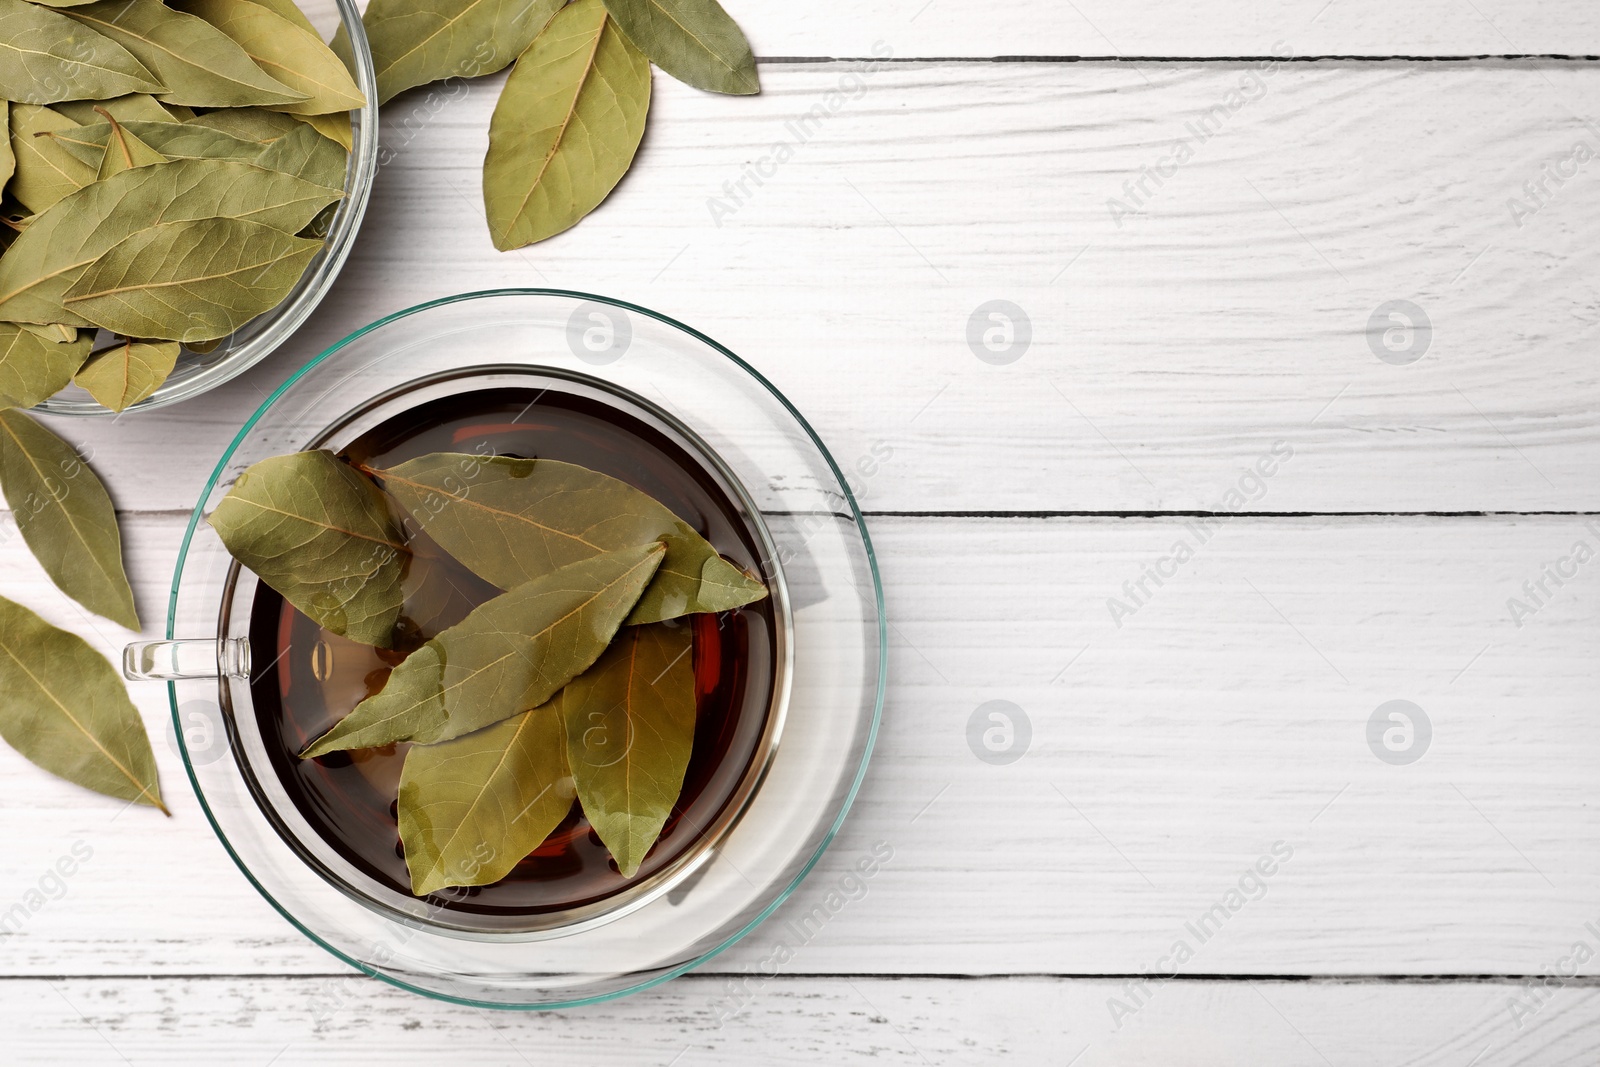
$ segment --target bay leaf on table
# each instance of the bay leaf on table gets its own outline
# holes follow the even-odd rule
[[[552,701],[475,732],[438,744],[413,746],[405,755],[398,796],[399,830],[414,894],[422,896],[450,886],[488,885],[501,880],[521,860],[540,845],[572,808],[560,717]]]
[[[123,566],[120,536],[114,507],[103,485],[72,447],[21,410],[0,410],[0,485],[24,541],[57,587],[84,607],[133,631],[141,628],[130,587]]]
[[[170,815],[161,798],[154,756],[144,725],[113,665],[79,637],[51,625],[25,607],[0,596],[0,689],[7,697],[0,705],[0,735],[23,756],[50,773],[102,794],[151,806]]]
[[[0,96],[13,101],[38,104],[74,99],[100,99],[135,92],[158,92],[166,86],[122,44],[53,10],[20,0],[0,0]]]
[[[126,130],[113,118],[108,121],[108,132],[98,166],[97,179],[101,181],[123,171],[167,162],[166,157],[154,149],[134,134]]]
[[[62,298],[67,311],[111,332],[143,338],[204,341],[229,335],[255,317],[277,306],[285,299],[323,244],[254,222],[228,217],[163,223],[138,231],[107,250],[84,269]]]
[[[120,122],[121,127],[167,159],[208,159],[255,163],[268,147],[256,141],[244,139],[213,128],[174,121],[163,122],[133,120]],[[97,165],[111,136],[111,123],[101,121],[54,135],[55,139],[80,159]]]
[[[642,138],[651,92],[650,63],[608,16],[601,0],[577,0],[559,12],[519,58],[505,84],[492,117],[483,174],[484,205],[493,243],[502,251],[537,242],[569,228],[600,204],[627,172]]]
[[[133,86],[130,91],[152,91],[164,102],[203,107],[229,107],[291,103],[305,99],[304,94],[277,81],[256,65],[240,46],[202,19],[167,7],[158,0],[102,0],[67,10],[66,15],[119,44],[157,77],[162,86]],[[118,92],[95,92],[95,97],[112,96]]]
[[[716,0],[603,0],[608,11],[631,41],[654,63],[677,80],[706,91],[742,95],[760,92],[756,63],[749,44],[740,28]]]
[[[255,463],[243,473],[208,518],[232,556],[304,614],[328,630],[361,643],[386,648],[392,644],[394,625],[402,607],[402,578],[408,550],[378,488],[330,452],[320,449],[274,457]]]
[[[480,604],[459,623],[438,634],[394,668],[381,690],[361,703],[301,753],[304,758],[404,741],[432,744],[469,733],[543,703],[598,658],[649,581],[665,552],[657,543],[588,558]]]
[[[91,184],[96,180],[97,167],[82,161],[53,139],[50,134],[78,129],[78,124],[48,107],[12,102],[9,108],[9,139],[15,162],[15,173],[5,189],[32,212],[41,213],[71,193]]]
[[[324,187],[343,189],[350,155],[339,143],[321,135],[314,127],[292,120],[294,128],[272,142],[257,160],[257,166],[294,176]]]
[[[301,124],[292,116],[258,107],[223,109],[201,113],[185,120],[186,124],[218,130],[241,139],[254,141],[263,146],[278,140]]]
[[[565,730],[567,757],[582,810],[626,877],[632,877],[657,839],[680,794],[693,746],[697,710],[692,652],[692,627],[681,622],[626,627],[591,669],[571,681],[557,697]]]
[[[119,412],[151,395],[173,371],[181,346],[177,341],[150,342],[120,337],[116,344],[92,355],[75,373],[72,380],[91,394],[98,403],[112,411]]]
[[[766,585],[721,558],[711,544],[654,498],[613,477],[561,461],[435,452],[387,469],[368,470],[431,538],[474,573],[505,590],[597,553],[657,540],[667,544],[667,554],[652,583],[628,619],[629,624],[656,622],[690,613],[726,611],[766,597]]]
[[[566,0],[371,0],[364,13],[363,23],[373,56],[380,105],[406,89],[449,78],[471,78],[495,73],[514,62],[558,11]],[[349,46],[342,26],[336,35],[332,48],[349,64]]]
[[[158,223],[221,217],[243,219],[291,233],[301,229],[324,208],[342,195],[338,190],[315,185],[292,176],[242,163],[216,160],[180,159],[157,166],[136,168],[74,192],[35,217],[0,260],[0,320],[87,326],[89,321],[68,311],[63,301],[67,291],[100,256],[123,239]]]
[[[103,100],[87,100],[65,101],[52,105],[54,110],[82,125],[104,124],[105,120],[95,109],[103,109],[120,122],[127,123],[138,121],[176,123],[179,119],[151,95],[144,93],[133,93]]]
[[[0,323],[0,407],[29,408],[55,394],[71,382],[74,374],[88,357],[92,336],[82,335],[75,329],[69,329],[70,341],[48,336],[36,327],[12,323]]]
[[[342,62],[315,33],[251,0],[179,0],[180,9],[205,20],[232,40],[267,74],[305,96],[303,100],[267,106],[293,114],[317,115],[344,111],[363,106],[366,101]]]

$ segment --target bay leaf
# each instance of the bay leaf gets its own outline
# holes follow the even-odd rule
[[[651,90],[649,62],[609,18],[602,0],[577,0],[560,11],[519,58],[502,91],[492,117],[483,174],[484,204],[493,243],[502,251],[545,239],[572,226],[606,198],[630,166],[643,134]]]
[[[52,139],[49,134],[78,129],[78,124],[48,107],[12,102],[9,108],[9,139],[15,162],[15,173],[5,189],[32,212],[41,213],[71,193],[96,181],[97,167],[82,161]]]
[[[8,101],[0,100],[0,129],[6,130],[6,135],[0,138],[0,191],[10,182],[16,168],[16,161],[14,152],[11,146],[9,134],[9,111],[10,105]]]
[[[625,877],[632,877],[656,841],[679,796],[693,746],[697,712],[691,626],[682,622],[626,627],[596,663],[562,690],[558,699],[564,724],[568,762],[583,811]]]
[[[515,61],[563,5],[566,0],[371,0],[364,13],[363,22],[373,56],[380,105],[409,88],[449,78],[471,78],[498,72]],[[335,38],[333,49],[349,63],[348,41],[342,27]]]
[[[229,217],[162,223],[134,233],[100,255],[65,292],[63,304],[69,312],[114,333],[147,338],[202,341],[227,336],[258,315],[282,303],[322,244],[255,222]]]
[[[253,0],[257,3],[302,29],[314,35],[320,36],[315,26],[294,0]]]
[[[93,0],[30,0],[30,2],[53,8],[63,8],[77,6],[95,1]]]
[[[296,117],[314,129],[324,137],[338,144],[348,152],[353,148],[353,131],[351,117],[349,112],[321,115],[297,115]]]
[[[315,622],[334,633],[368,645],[389,648],[402,604],[402,577],[408,550],[383,498],[374,485],[328,451],[318,449],[261,460],[244,471],[208,519],[233,557]]]
[[[65,101],[52,105],[54,110],[82,125],[95,125],[105,123],[104,119],[95,109],[101,108],[119,121],[125,123],[140,121],[175,123],[179,120],[151,95],[142,93],[132,93],[109,99]]]
[[[295,121],[294,128],[272,142],[257,160],[257,166],[294,176],[323,187],[344,189],[348,164],[348,153],[339,143],[321,135],[315,128]]]
[[[746,95],[760,92],[756,64],[750,46],[741,29],[716,0],[604,0],[607,11],[631,41],[653,62],[671,76],[695,88],[713,92]]]
[[[163,91],[163,83],[130,50],[89,26],[79,24],[61,13],[21,0],[0,0],[0,96],[18,102],[44,104],[73,99],[99,99],[131,93]]]
[[[118,413],[151,395],[171,374],[181,347],[177,341],[152,342],[121,338],[116,344],[92,355],[74,375],[73,381],[86,390],[104,407]]]
[[[629,624],[655,622],[689,613],[726,611],[766,597],[765,585],[724,560],[706,540],[655,499],[621,481],[577,465],[557,461],[435,452],[384,470],[368,470],[432,539],[476,574],[499,588],[508,589],[594,554],[657,540],[667,544],[667,554],[650,586],[628,619]]]
[[[212,128],[173,121],[158,122],[134,120],[121,122],[121,127],[167,159],[210,159],[255,163],[266,150],[266,145],[234,136]],[[112,128],[110,122],[98,122],[52,136],[80,159],[97,165],[111,136]]]
[[[205,107],[229,107],[291,103],[305,99],[305,95],[267,75],[232,39],[202,19],[167,7],[158,0],[103,0],[69,9],[66,16],[115,41],[151,71],[164,87],[130,86],[131,91],[154,91],[164,102]],[[95,97],[113,96],[130,89],[89,93]]]
[[[567,772],[561,722],[552,701],[480,730],[439,744],[413,746],[405,755],[398,796],[399,831],[415,896],[424,896],[450,886],[488,885],[498,881],[545,840],[572,808],[571,784]]]
[[[80,337],[77,329],[69,329],[71,340],[47,336],[34,327],[11,323],[0,323],[0,407],[30,408],[67,386],[88,355],[92,338],[87,335]]]
[[[256,107],[243,108],[231,108],[201,113],[186,120],[186,124],[214,129],[245,140],[252,140],[264,146],[277,140],[301,124],[293,117],[279,112]]]
[[[36,216],[0,259],[0,320],[87,326],[89,321],[66,310],[65,293],[100,256],[128,236],[160,223],[221,217],[243,219],[288,232],[299,231],[327,205],[340,197],[339,191],[243,163],[214,160],[179,159],[162,165],[133,169],[75,192]]]
[[[0,486],[27,545],[56,586],[86,608],[134,631],[141,628],[122,561],[121,544],[114,507],[102,484],[72,447],[25,413],[14,409],[0,411]]]
[[[51,625],[26,608],[0,596],[0,689],[7,697],[0,705],[0,735],[23,756],[50,773],[99,793],[152,806],[170,816],[161,798],[154,755],[144,725],[113,666],[81,638]]]
[[[180,0],[181,9],[206,21],[235,42],[266,74],[303,95],[303,100],[267,106],[293,114],[317,115],[345,111],[363,106],[366,100],[342,63],[315,33],[250,0]]]
[[[97,178],[101,181],[123,171],[167,162],[166,157],[152,148],[138,137],[125,129],[113,118],[108,121],[108,133],[98,166]]]
[[[664,552],[656,543],[588,558],[482,603],[457,624],[439,633],[394,669],[379,692],[365,700],[302,753],[303,758],[403,741],[431,744],[467,734],[542,703],[599,658],[659,564]]]

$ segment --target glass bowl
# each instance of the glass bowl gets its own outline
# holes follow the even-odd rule
[[[862,780],[881,716],[887,654],[882,592],[867,532],[845,476],[800,413],[754,369],[707,336],[644,308],[575,292],[519,289],[473,293],[426,303],[380,320],[336,344],[289,379],[249,418],[219,462],[193,513],[178,559],[169,608],[167,640],[129,646],[125,666],[130,677],[166,679],[187,771],[217,835],[245,875],[284,917],[331,953],[369,974],[425,995],[482,1007],[531,1009],[570,1006],[614,997],[664,981],[710,958],[750,931],[788,896],[831,843]],[[466,924],[442,905],[375,888],[312,831],[270,770],[252,708],[247,627],[256,579],[235,564],[205,519],[245,468],[266,457],[309,447],[339,448],[414,406],[481,388],[509,385],[597,399],[653,426],[709,465],[740,510],[763,558],[746,561],[763,572],[773,597],[775,677],[765,730],[736,791],[695,844],[639,884],[579,909],[508,928]]]
[[[183,347],[170,376],[148,397],[129,407],[127,411],[151,410],[194,397],[229,380],[263,360],[288,339],[312,313],[335,280],[346,259],[366,209],[378,161],[377,89],[371,52],[355,0],[329,0],[337,9],[339,23],[348,34],[354,63],[352,75],[368,103],[351,113],[352,139],[343,196],[331,218],[324,243],[288,296],[274,309],[256,317],[204,354]],[[37,404],[32,411],[52,415],[103,416],[114,415],[77,385],[69,385],[64,391]]]

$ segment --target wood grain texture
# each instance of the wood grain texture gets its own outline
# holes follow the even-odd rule
[[[1533,1001],[1525,986],[1507,982],[1395,985],[1263,982],[1171,982],[1146,986],[1143,1006],[1114,1025],[1110,1005],[1135,999],[1123,981],[1011,979],[985,981],[783,976],[744,990],[725,978],[691,975],[622,1001],[555,1013],[491,1013],[425,1000],[369,980],[353,978],[221,978],[210,980],[35,980],[8,982],[0,1013],[11,1063],[146,1063],[211,1065],[240,1058],[282,1067],[461,1062],[497,1067],[524,1067],[529,1063],[581,1063],[589,1067],[857,1064],[960,1065],[1072,1063],[1076,1066],[1273,1064],[1294,1067],[1377,1062],[1433,1067],[1589,1064],[1600,1041],[1600,992],[1592,987],[1559,988],[1517,1027],[1509,1003]]]
[[[865,507],[887,510],[1219,510],[1226,487],[1276,439],[1293,441],[1298,460],[1252,508],[1271,511],[1600,510],[1600,371],[1589,357],[1600,328],[1599,251],[1586,224],[1600,209],[1600,162],[1587,163],[1518,229],[1506,202],[1578,141],[1600,149],[1586,116],[1600,113],[1600,75],[1583,66],[1433,64],[1283,66],[1157,191],[1144,214],[1112,222],[1106,203],[1170,153],[1173,138],[1253,72],[1230,64],[1164,66],[1147,74],[1111,65],[886,66],[857,76],[840,66],[772,67],[760,98],[723,99],[658,79],[655,120],[633,171],[603,207],[572,232],[514,254],[495,253],[482,218],[477,184],[496,79],[395,105],[385,112],[386,163],[364,228],[336,291],[290,345],[247,376],[180,410],[186,447],[171,449],[169,412],[65,426],[67,435],[92,444],[111,485],[142,509],[186,508],[243,417],[295,366],[361,323],[428,298],[475,288],[533,284],[607,293],[670,313],[730,345],[785,390],[846,466],[883,441],[894,456],[863,489]],[[1032,345],[1009,366],[982,362],[967,345],[968,318],[992,298],[1020,304],[1032,320]],[[1422,361],[1399,367],[1375,357],[1366,331],[1373,312],[1395,298],[1419,303],[1434,327]],[[786,123],[860,84],[781,166],[771,146],[794,138]]]
[[[894,859],[796,954],[795,973],[1128,974],[1153,969],[1179,938],[1195,949],[1185,973],[1541,974],[1600,921],[1592,890],[1600,861],[1600,818],[1592,804],[1600,585],[1591,560],[1518,629],[1505,601],[1581,539],[1600,550],[1600,537],[1571,518],[1241,520],[1222,527],[1118,629],[1105,603],[1188,536],[1181,520],[877,520],[873,525],[889,596],[892,686],[873,771],[841,836],[807,883],[756,935],[709,965],[732,973],[757,967],[876,841],[889,842]],[[159,822],[48,778],[0,748],[0,817],[12,843],[0,861],[0,916],[80,839],[94,850],[62,900],[45,905],[0,942],[3,975],[326,972],[330,962],[270,910],[232,868],[190,795],[166,722],[163,686],[136,686],[175,819]],[[1390,699],[1415,701],[1433,724],[1424,758],[1406,767],[1382,762],[1367,745],[1367,720]],[[158,603],[182,527],[176,516],[133,520],[131,572],[142,604]],[[1005,766],[983,761],[969,732],[975,711],[991,700],[1011,701],[1031,723],[1023,757]],[[59,624],[83,624],[31,565],[10,551],[0,557],[0,585]],[[128,908],[127,899],[173,899],[172,870],[185,871],[180,907]],[[1278,841],[1292,855],[1259,880],[1245,876]],[[1250,898],[1206,926],[1201,919],[1236,888]],[[100,622],[107,651],[123,636]]]

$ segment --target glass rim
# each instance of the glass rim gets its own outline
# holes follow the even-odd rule
[[[223,848],[252,886],[290,925],[315,944],[363,974],[430,999],[472,1007],[511,1011],[557,1010],[601,1003],[652,988],[712,960],[747,936],[791,896],[830,847],[861,789],[880,728],[887,684],[887,620],[881,576],[872,542],[859,504],[836,460],[808,421],[779,389],[755,368],[717,340],[669,316],[623,300],[580,291],[541,287],[505,287],[472,291],[429,300],[385,315],[345,336],[291,374],[249,416],[223,452],[201,491],[179,547],[169,598],[166,637],[174,640],[178,593],[189,548],[209,500],[234,453],[268,410],[303,377],[354,342],[392,323],[433,308],[472,300],[524,296],[548,296],[600,303],[649,317],[695,338],[724,357],[763,387],[796,421],[829,467],[849,508],[864,549],[872,581],[877,624],[877,670],[872,716],[861,758],[840,809],[810,857],[775,897],[744,925],[708,951],[665,972],[617,990],[566,1000],[533,1004],[511,1004],[457,996],[409,983],[354,958],[311,931],[270,893],[243,861],[214,815],[191,762],[179,711],[176,683],[168,682],[169,706],[186,773],[201,808]]]

